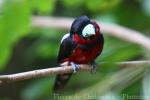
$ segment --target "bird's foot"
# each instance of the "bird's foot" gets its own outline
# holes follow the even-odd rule
[[[73,73],[76,73],[77,72],[79,68],[78,65],[73,62],[70,62],[71,65],[73,69]]]
[[[91,64],[92,67],[91,72],[93,74],[97,73],[96,72],[97,66],[95,62],[93,61]]]

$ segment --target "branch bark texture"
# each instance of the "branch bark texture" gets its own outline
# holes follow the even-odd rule
[[[50,75],[54,75],[59,74],[69,73],[73,72],[73,70],[71,66],[65,66],[63,67],[58,67],[43,69],[36,70],[25,72],[18,73],[16,74],[4,75],[0,75],[0,84],[12,82],[17,81],[23,80],[36,78],[41,77],[42,77]],[[80,71],[81,70],[87,71],[91,69],[92,68],[88,65],[78,65]]]

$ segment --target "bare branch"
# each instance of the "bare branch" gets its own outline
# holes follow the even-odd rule
[[[0,84],[7,83],[15,81],[17,81],[29,79],[41,77],[50,75],[61,74],[74,72],[73,71],[71,66],[65,66],[63,67],[58,67],[43,69],[36,70],[25,72],[15,74],[5,75],[0,75]],[[92,68],[88,65],[78,65],[79,69],[79,70],[83,70],[87,71],[91,69]]]
[[[47,76],[50,75],[61,74],[68,73],[72,72],[72,67],[70,66],[66,66],[62,67],[58,67],[52,68],[42,69],[36,70],[25,72],[15,74],[5,75],[0,75],[0,84],[3,84],[11,82],[23,80],[36,78],[41,77]],[[141,66],[143,65],[150,64],[150,61],[131,61],[127,62],[124,62],[114,63],[120,66],[134,66],[141,65]],[[89,71],[91,70],[91,66],[89,65],[78,65],[79,69],[79,71]]]
[[[101,30],[102,32],[107,34],[124,40],[127,41],[137,44],[148,49],[150,49],[150,39],[149,37],[142,35],[144,34],[137,31],[115,24],[108,24],[101,22],[97,21],[100,26],[101,26]],[[70,27],[73,20],[74,19],[69,18],[65,18],[43,17],[37,16],[39,17],[33,17],[32,20],[32,26],[35,27],[46,27],[51,28],[64,29],[68,29]]]

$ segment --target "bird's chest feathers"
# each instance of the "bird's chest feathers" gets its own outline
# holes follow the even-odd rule
[[[89,40],[83,40],[76,38],[75,38],[78,43],[77,47],[75,48],[72,54],[71,58],[74,62],[79,63],[89,63],[96,58],[97,55],[101,48],[99,44],[95,44],[94,41],[95,43],[95,39],[91,40],[93,39]],[[89,47],[85,49],[83,49],[78,45],[83,45],[84,46],[89,45]]]
[[[80,63],[80,62],[83,63],[81,62],[86,63],[90,62],[95,59],[97,54],[100,50],[101,49],[97,46],[95,47],[90,49],[84,50],[80,49],[82,48],[77,48],[73,51],[72,56],[72,58],[76,61]]]

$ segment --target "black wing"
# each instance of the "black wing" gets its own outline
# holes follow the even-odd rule
[[[72,52],[75,48],[77,45],[77,43],[73,40],[72,39],[70,36],[68,37],[61,42],[63,43],[61,43],[59,51],[57,60],[59,64],[60,63],[63,62],[64,59],[69,57],[70,56]]]

